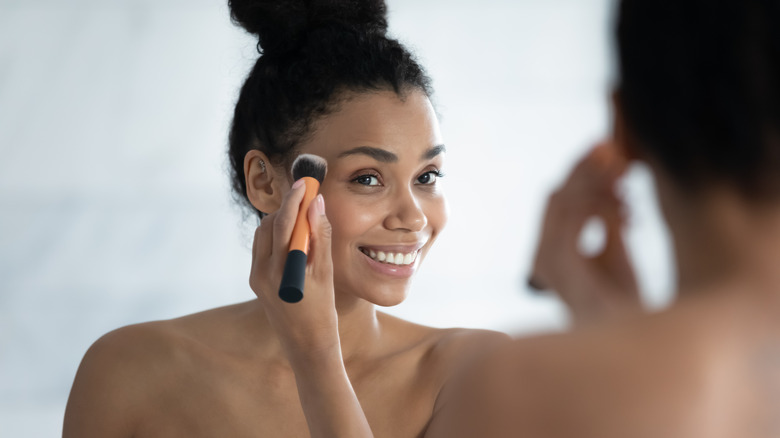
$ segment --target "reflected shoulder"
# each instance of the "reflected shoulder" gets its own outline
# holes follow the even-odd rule
[[[686,436],[676,432],[690,430],[691,424],[677,414],[689,411],[695,405],[700,389],[706,386],[706,373],[700,373],[706,346],[697,343],[699,336],[676,323],[677,314],[648,315],[634,320],[605,324],[571,332],[523,338],[504,343],[479,359],[462,377],[449,398],[453,401],[439,411],[427,437],[489,436],[494,437],[516,436],[521,431],[528,436],[563,437],[573,436],[598,438],[633,436],[640,428],[650,436]],[[657,418],[667,418],[666,422],[658,422]]]

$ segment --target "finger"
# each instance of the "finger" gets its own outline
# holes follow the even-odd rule
[[[638,290],[636,279],[633,267],[631,263],[623,235],[623,228],[622,223],[618,220],[613,220],[612,224],[607,225],[607,231],[606,242],[602,253],[598,255],[595,261],[600,264],[603,270],[609,273],[624,294],[630,295],[635,294]]]
[[[607,140],[596,145],[577,162],[564,184],[571,193],[575,193],[599,191],[612,191],[617,180],[625,173],[629,166],[629,162],[613,142]]]
[[[623,213],[624,209],[622,201],[615,196],[602,198],[596,207],[594,214],[602,220],[605,228],[605,239],[601,255],[610,258],[614,255],[621,256],[625,254],[625,248],[623,236],[623,230],[625,225],[625,221]]]
[[[549,195],[544,215],[537,255],[554,254],[558,253],[562,247],[566,247],[565,242],[577,233],[590,213],[591,209],[583,209],[584,204],[581,198],[571,197],[566,186]]]
[[[557,235],[562,245],[562,250],[566,251],[564,254],[580,255],[581,240],[583,232],[587,224],[595,217],[599,217],[604,213],[605,205],[610,204],[611,200],[604,196],[593,196],[581,198],[568,202],[568,206],[559,213],[561,225],[553,233]]]
[[[601,181],[589,184],[583,183],[565,185],[552,196],[550,202],[550,221],[556,228],[554,234],[561,234],[568,243],[569,248],[576,246],[583,227],[592,216],[603,216],[606,221],[612,222],[621,219],[619,214],[622,207],[622,202],[612,189],[613,184],[604,184],[606,178],[598,177]],[[586,177],[581,174],[581,179]],[[618,228],[622,225],[618,222]]]
[[[638,302],[638,288],[633,267],[629,257],[623,234],[625,223],[622,212],[622,204],[618,202],[611,202],[601,206],[599,215],[604,223],[606,231],[605,242],[601,252],[591,259],[595,269],[607,280],[612,284],[613,288],[605,288],[604,293],[609,301],[617,303],[616,298],[626,298],[622,302]]]
[[[588,218],[593,215],[594,207],[579,199],[567,196],[564,188],[552,194],[549,198],[543,221],[541,233],[534,258],[530,277],[534,288],[558,289],[561,281],[567,276],[561,271],[573,263],[577,263],[580,256],[578,246],[580,232]]]
[[[582,256],[579,252],[580,235],[585,224],[591,217],[599,215],[603,204],[620,204],[614,193],[614,186],[617,178],[627,167],[615,146],[609,142],[602,142],[587,153],[574,167],[564,184],[549,197],[544,217],[541,235],[535,256],[531,276],[535,283],[554,288],[568,276],[560,272],[564,267],[573,263],[583,264]]]
[[[283,259],[282,255],[286,255],[289,250],[289,244],[293,228],[294,228],[301,202],[304,196],[305,188],[303,181],[299,180],[294,183],[290,191],[284,197],[280,207],[275,213],[276,216],[273,223],[273,241],[271,251],[273,255],[281,255],[276,259]]]
[[[592,148],[579,159],[575,164],[562,186],[571,188],[580,186],[584,183],[588,183],[594,181],[594,176],[598,176],[598,170],[604,160],[603,156],[605,156],[604,147],[600,144]]]
[[[607,164],[615,174],[615,176],[620,176],[626,172],[630,166],[631,163],[629,159],[625,154],[624,150],[619,147],[617,142],[614,139],[610,138],[605,140],[601,143],[607,152]]]
[[[531,277],[535,282],[558,291],[572,289],[566,285],[575,279],[572,275],[573,271],[582,272],[587,272],[594,263],[594,256],[583,254],[582,249],[582,234],[587,223],[594,217],[609,218],[616,216],[620,206],[613,196],[592,196],[584,199],[564,199],[552,197],[551,203],[552,207],[546,218],[543,233],[534,263],[534,270]],[[602,219],[607,230],[620,229],[620,223],[610,227],[607,223],[612,223],[615,219]],[[563,207],[555,208],[555,203],[566,203]],[[603,246],[598,255],[603,255]]]
[[[308,218],[311,225],[311,246],[309,256],[309,262],[314,276],[319,279],[327,279],[331,277],[333,273],[331,248],[332,230],[331,226],[325,214],[324,197],[320,194],[311,202],[308,212]]]

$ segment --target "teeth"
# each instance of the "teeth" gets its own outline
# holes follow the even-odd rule
[[[385,263],[399,265],[408,265],[415,261],[417,255],[417,251],[405,254],[403,253],[386,253],[382,251],[377,251],[366,249],[361,249],[362,252],[373,259]]]

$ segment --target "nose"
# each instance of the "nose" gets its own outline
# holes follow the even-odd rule
[[[414,232],[422,231],[428,223],[427,218],[421,206],[419,201],[409,189],[405,190],[401,190],[391,201],[391,206],[390,211],[384,222],[387,229],[392,230],[400,230]]]

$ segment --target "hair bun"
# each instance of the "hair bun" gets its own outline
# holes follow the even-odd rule
[[[233,21],[258,37],[258,47],[264,53],[284,53],[297,47],[304,35],[311,29],[336,24],[384,34],[387,30],[387,10],[384,0],[227,0]]]

